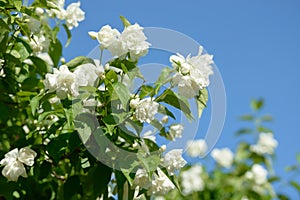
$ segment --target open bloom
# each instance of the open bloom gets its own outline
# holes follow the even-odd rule
[[[183,125],[179,124],[174,124],[170,126],[169,132],[168,136],[170,140],[175,140],[175,138],[180,138],[182,137],[182,133],[184,129]]]
[[[177,71],[172,79],[172,84],[178,86],[178,90],[179,94],[184,96],[190,98],[194,97],[198,95],[200,90],[208,86],[210,82],[209,81],[209,76],[213,74],[212,66],[213,62],[213,56],[208,54],[203,54],[203,47],[200,45],[198,55],[192,57],[189,55],[185,58],[179,54],[170,56],[170,61],[172,65]]]
[[[34,162],[34,158],[37,156],[36,152],[27,147],[25,147],[20,149],[20,151],[16,148],[5,154],[5,158],[0,161],[0,165],[4,165],[5,166],[2,171],[2,175],[6,177],[9,181],[17,181],[20,175],[21,176],[25,178],[27,177],[27,174],[24,165],[33,166]]]
[[[189,169],[185,171],[182,172],[180,176],[181,176],[182,182],[181,180],[181,184],[183,191],[184,194],[190,194],[194,192],[201,191],[204,189],[204,182],[201,176],[202,172],[203,171],[201,166],[199,165],[194,165]]]
[[[113,29],[108,25],[103,26],[98,32],[91,31],[87,33],[94,39],[97,39],[100,44],[102,49],[108,49],[112,55],[112,56],[119,57],[125,56],[128,52],[132,60],[136,60],[140,57],[145,55],[148,51],[150,44],[146,40],[147,38],[143,32],[143,28],[137,24],[130,25],[124,29],[121,34],[117,29]]]
[[[149,97],[141,100],[136,107],[135,113],[135,117],[141,122],[145,122],[150,123],[154,118],[155,114],[157,114],[159,105],[160,104],[154,101]]]
[[[272,155],[273,154],[275,149],[278,145],[278,143],[276,139],[275,140],[272,133],[260,133],[258,143],[254,145],[251,145],[250,150],[256,153],[261,155],[264,154],[268,154]]]
[[[228,148],[224,148],[222,149],[214,149],[211,153],[212,157],[215,159],[217,163],[226,168],[230,168],[233,162],[234,155],[233,155],[232,151]]]
[[[78,93],[79,86],[86,86],[88,85],[93,86],[98,76],[97,77],[96,71],[96,67],[92,64],[85,64],[78,66],[74,72],[70,72],[67,66],[65,65],[60,66],[59,69],[54,68],[54,70],[53,74],[49,73],[46,74],[46,79],[44,80],[44,84],[46,89],[49,89],[49,92],[54,92],[55,90],[58,97],[58,98],[62,99],[66,98],[68,94],[75,97],[78,96],[79,92]]]
[[[183,149],[176,149],[169,151],[164,157],[164,161],[163,165],[165,166],[168,171],[170,175],[174,175],[174,171],[177,170],[181,169],[187,162],[183,159],[182,154]]]
[[[160,168],[157,168],[157,173],[158,174],[154,173],[154,178],[151,182],[151,186],[149,187],[148,192],[149,195],[154,194],[159,194],[163,195],[169,192],[170,190],[175,189],[175,186],[170,180],[164,173]]]
[[[101,47],[105,49],[109,47],[115,42],[117,41],[120,36],[120,34],[118,30],[116,29],[112,29],[111,26],[107,25],[104,25],[98,32],[91,31],[88,33],[93,39],[97,39],[98,41],[101,45]]]
[[[130,53],[131,59],[132,57],[135,61],[137,57],[138,58],[147,54],[150,43],[149,44],[146,40],[147,38],[145,35],[143,31],[143,28],[136,23],[136,24],[126,27],[122,33],[121,38],[123,44],[125,48]]]
[[[206,153],[207,149],[207,145],[205,141],[206,140],[200,139],[199,140],[195,140],[189,141],[187,143],[187,152],[189,156],[194,157],[198,157],[202,156]]]
[[[65,18],[67,27],[71,30],[74,27],[78,27],[78,22],[80,22],[84,20],[85,18],[85,12],[80,9],[80,2],[76,2],[78,3],[72,3],[67,7],[66,12]]]
[[[148,174],[146,170],[141,168],[137,170],[133,181],[133,185],[136,187],[139,186],[141,188],[147,188],[149,186],[150,182]]]
[[[251,169],[250,171],[246,172],[245,176],[249,179],[254,181],[255,183],[259,185],[263,184],[267,182],[267,177],[268,173],[266,169],[260,165],[258,164],[254,164]]]

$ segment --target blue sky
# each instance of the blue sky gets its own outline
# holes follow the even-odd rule
[[[215,1],[192,0],[183,1],[157,0],[147,1],[133,0],[117,1],[81,0],[82,7],[86,14],[86,20],[82,22],[78,28],[72,31],[73,41],[64,53],[67,60],[80,55],[86,55],[94,48],[97,43],[89,38],[87,32],[91,30],[97,31],[101,26],[108,24],[121,30],[122,26],[118,16],[124,15],[132,22],[136,22],[145,27],[158,27],[169,28],[184,33],[203,45],[208,52],[214,55],[214,60],[222,75],[227,95],[227,114],[223,131],[216,147],[228,146],[233,148],[237,141],[234,137],[234,132],[243,125],[238,120],[238,116],[251,111],[249,105],[251,99],[261,97],[265,99],[266,105],[263,111],[272,115],[275,121],[268,126],[274,130],[275,136],[279,142],[275,164],[275,171],[283,176],[285,166],[290,165],[296,162],[295,155],[299,152],[300,94],[300,86],[298,82],[300,73],[300,11],[300,0],[239,0]],[[292,191],[288,190],[285,192],[292,193]]]

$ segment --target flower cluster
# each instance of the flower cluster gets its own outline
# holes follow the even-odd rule
[[[130,103],[131,107],[134,108],[135,108],[135,117],[141,122],[145,122],[150,123],[154,118],[158,111],[159,103],[158,103],[154,101],[149,97],[141,100],[138,98],[132,99]]]
[[[179,94],[189,98],[195,97],[199,95],[199,91],[209,85],[209,76],[213,74],[212,66],[213,62],[213,56],[208,54],[203,54],[203,48],[201,45],[197,56],[193,56],[189,55],[185,58],[179,54],[170,56],[170,61],[176,72],[172,79],[172,83],[174,86],[178,86],[178,90]]]
[[[85,12],[80,9],[80,2],[72,3],[65,9],[64,8],[65,1],[63,0],[52,0],[48,2],[50,3],[48,4],[52,5],[53,9],[47,10],[48,13],[50,17],[56,17],[61,20],[65,20],[66,22],[67,27],[71,30],[74,27],[78,27],[79,24],[77,23],[83,21],[85,18]]]
[[[234,156],[233,152],[228,148],[226,147],[227,148],[219,149],[215,149],[211,152],[211,156],[215,159],[217,163],[226,168],[230,168],[233,162]]]
[[[204,181],[201,176],[203,171],[202,166],[198,165],[195,165],[193,166],[187,170],[182,172],[180,176],[181,178],[181,184],[183,191],[183,193],[187,195],[192,193],[195,192],[201,191],[203,190],[205,185]]]
[[[204,155],[205,155],[205,154],[207,150],[207,145],[205,141],[206,140],[200,139],[198,140],[188,141],[187,144],[187,152],[190,157],[200,157]]]
[[[150,44],[146,40],[147,38],[143,32],[143,28],[137,24],[126,26],[121,34],[117,29],[112,29],[109,25],[103,26],[98,32],[90,31],[89,34],[93,39],[97,39],[100,44],[102,49],[108,49],[113,56],[118,57],[125,57],[129,52],[129,55],[132,60],[136,60],[141,57],[147,54]]]
[[[96,68],[94,65],[90,64],[85,64],[76,68],[75,72],[70,72],[67,66],[66,65],[62,65],[59,69],[54,68],[53,70],[53,74],[50,73],[46,74],[46,78],[44,82],[45,88],[49,90],[49,92],[54,92],[55,90],[57,95],[59,99],[64,99],[66,98],[68,94],[72,96],[78,96],[78,92],[79,86],[89,86],[87,85],[93,86],[98,77],[96,74]]]
[[[256,153],[261,155],[264,154],[268,154],[272,155],[273,154],[275,149],[278,145],[278,143],[276,139],[275,140],[272,133],[261,133],[260,132],[259,137],[257,144],[251,145],[250,150]]]
[[[9,181],[17,181],[20,175],[21,176],[25,178],[28,176],[25,169],[24,164],[28,166],[33,166],[34,162],[34,158],[36,157],[37,153],[28,147],[24,147],[19,150],[16,148],[5,154],[5,158],[0,161],[0,165],[4,165],[4,167],[2,171],[2,175],[6,177]]]
[[[145,169],[138,169],[135,175],[134,181],[133,182],[133,186],[139,189],[147,189],[149,195],[153,195],[153,194],[157,195],[161,194],[161,195],[165,194],[171,190],[175,188],[175,186],[165,173],[159,168],[157,168],[156,173],[153,173],[153,176],[149,180],[149,175]],[[169,175],[174,175],[175,171],[175,170],[179,170],[183,167],[185,166],[186,162],[182,157],[182,150],[180,149],[174,149],[165,154],[162,165],[167,169]]]

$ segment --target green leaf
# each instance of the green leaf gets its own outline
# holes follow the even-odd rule
[[[270,115],[265,115],[261,117],[261,121],[266,122],[268,122],[273,121],[273,117]]]
[[[122,107],[122,108],[126,110],[128,103],[130,99],[130,92],[127,86],[126,86],[122,83],[118,82],[113,85],[114,92],[113,90],[113,93],[112,100],[119,99],[121,101]]]
[[[131,25],[131,24],[124,16],[120,16],[120,18],[125,28],[126,27],[127,27]]]
[[[53,60],[54,67],[57,67],[60,61],[60,59],[62,55],[62,46],[59,40],[57,39],[53,41],[51,41],[49,48],[49,53],[48,51],[50,58],[51,56],[52,62]]]
[[[41,75],[44,76],[47,72],[47,65],[44,60],[41,59],[41,58],[34,56],[30,56],[29,58],[33,63],[36,67],[36,71]]]
[[[0,19],[0,26],[2,30],[5,29],[9,31],[10,31],[10,29],[6,22],[1,18]]]
[[[67,140],[68,134],[64,134],[60,135],[56,138],[52,139],[46,147],[46,149],[51,157],[57,164],[61,157],[61,156],[65,154],[65,152],[67,145]]]
[[[176,120],[176,118],[172,112],[171,111],[170,112],[168,108],[160,104],[158,110],[159,113],[167,115],[171,117]]]
[[[136,78],[141,78],[139,79],[145,80],[141,72],[140,73],[140,68],[134,68],[132,69],[126,73],[128,76],[131,82]]]
[[[83,56],[79,56],[77,57],[66,63],[66,64],[70,70],[73,70],[78,66],[89,63],[95,65],[95,63],[93,59]]]
[[[255,119],[253,115],[244,115],[240,117],[240,120],[245,121],[253,121]]]
[[[68,178],[64,185],[64,199],[66,200],[73,199],[72,197],[77,194],[82,194],[83,192],[80,179],[79,176],[75,175]]]
[[[236,135],[250,134],[253,133],[253,130],[248,128],[244,128],[239,130],[236,132]]]
[[[68,38],[66,43],[65,46],[66,47],[70,44],[72,37],[71,33],[69,29],[66,24],[63,24],[63,26],[67,34],[67,38]]]
[[[206,105],[208,101],[208,92],[206,88],[205,88],[201,90],[200,89],[199,95],[196,101],[197,103],[198,114],[198,118],[200,118],[202,115],[204,108],[208,106]]]
[[[154,95],[153,91],[154,93],[154,88],[151,86],[146,85],[142,85],[141,90],[140,88],[139,98],[141,98],[141,99],[147,96],[152,96]]]
[[[300,191],[300,186],[297,182],[293,181],[291,181],[290,184],[292,186],[296,189],[298,190],[299,193]]]
[[[140,160],[147,172],[152,172],[156,170],[160,163],[160,156],[157,154],[152,153],[151,155],[144,157],[144,155],[143,155],[139,153],[140,154],[137,154],[138,159]]]
[[[259,110],[263,107],[264,103],[264,100],[263,99],[259,99],[257,100],[252,100],[251,103],[251,107],[254,111],[258,111]]]
[[[103,194],[105,195],[106,194],[107,196],[108,188],[108,183],[109,183],[111,179],[112,169],[103,164],[99,162],[97,162],[88,172],[87,178],[86,179],[83,185],[84,197],[86,197],[82,199],[95,199]]]
[[[15,0],[13,1],[14,5],[18,11],[20,11],[22,6],[22,0]]]
[[[190,106],[187,100],[183,97],[181,97],[174,93],[172,90],[168,89],[164,91],[163,94],[156,98],[156,101],[159,102],[164,102],[182,111],[190,121],[191,119],[192,121],[193,117],[190,108]]]

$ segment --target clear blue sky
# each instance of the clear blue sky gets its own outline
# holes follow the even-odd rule
[[[300,104],[300,86],[299,82],[300,70],[300,0],[207,0],[188,0],[184,1],[156,0],[149,1],[131,0],[116,1],[82,0],[82,7],[86,14],[86,20],[76,29],[72,30],[73,40],[70,46],[66,49],[64,54],[67,60],[79,55],[87,55],[97,42],[89,39],[87,32],[91,30],[97,30],[102,26],[108,24],[121,30],[122,26],[118,16],[124,15],[132,22],[137,22],[144,27],[163,27],[179,31],[191,37],[203,45],[209,53],[214,54],[214,59],[223,77],[227,95],[227,115],[223,132],[216,147],[228,146],[233,148],[236,143],[234,132],[243,125],[238,122],[237,117],[250,111],[249,103],[252,98],[262,97],[267,101],[264,111],[273,115],[275,121],[269,125],[274,130],[275,136],[279,142],[275,164],[275,171],[283,176],[285,166],[295,163],[295,154],[300,151],[299,144]]]

